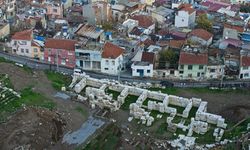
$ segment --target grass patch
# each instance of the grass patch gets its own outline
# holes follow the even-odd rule
[[[168,107],[176,108],[177,112],[177,113],[182,114],[185,108],[183,107],[178,106],[169,104]]]
[[[143,103],[144,106],[148,106],[148,101],[152,101],[161,102],[161,101],[155,99],[147,98],[146,99]]]
[[[120,92],[115,91],[108,88],[107,88],[105,92],[109,94],[112,94],[113,95],[113,99],[116,100],[117,100],[117,99],[120,94]]]
[[[121,133],[119,128],[113,124],[112,124],[107,127],[106,128],[103,132],[89,143],[84,149],[85,150],[115,150],[118,145],[120,141]]]
[[[87,116],[88,112],[86,110],[79,106],[78,105],[75,109],[76,111],[80,113],[84,116]]]
[[[166,122],[163,123],[162,122],[158,128],[157,127],[156,134],[163,135],[167,130],[167,126],[168,126]]]
[[[231,130],[232,131],[226,130],[223,136],[223,138],[229,139],[233,139],[233,138],[241,136],[243,132],[244,133],[248,131],[246,131],[248,123],[250,123],[250,118],[247,119]]]
[[[131,103],[135,103],[138,98],[138,96],[132,95],[128,95],[125,99],[125,101],[123,105],[122,104],[121,109],[125,110],[129,110],[129,107]]]
[[[60,91],[62,89],[60,88],[64,86],[68,87],[70,85],[71,81],[71,77],[67,76],[57,72],[51,71],[46,70],[45,73],[47,76],[47,77],[52,83],[53,88]]]
[[[39,93],[34,92],[31,88],[25,88],[25,89],[21,91],[21,98],[16,98],[13,100],[8,102],[7,104],[3,105],[0,106],[0,120],[4,120],[10,115],[14,112],[21,108],[23,104],[24,105],[29,106],[33,106],[47,108],[51,110],[55,107],[55,103],[50,100],[41,94]]]
[[[5,86],[9,88],[12,88],[13,90],[14,87],[12,83],[11,82],[10,78],[7,76],[5,75],[7,74],[0,74],[0,83],[1,83]]]
[[[192,117],[195,118],[196,113],[198,109],[199,108],[195,107],[192,106],[191,110],[190,110],[188,118],[191,119]]]
[[[197,137],[196,142],[199,144],[211,144],[215,142],[215,136],[214,138],[213,133],[215,128],[214,127],[210,127],[207,133],[203,134],[205,135],[198,134],[194,132],[193,135],[195,137]]]

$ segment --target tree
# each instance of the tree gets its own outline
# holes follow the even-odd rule
[[[206,14],[203,14],[198,17],[196,23],[197,21],[197,27],[200,28],[204,29],[210,32],[212,31],[212,22],[209,20],[208,19]]]
[[[177,54],[171,49],[165,49],[167,50],[163,50],[159,52],[159,68],[161,69],[165,69],[167,68],[167,64],[169,64],[169,68],[176,68],[177,66],[178,58],[178,54]]]

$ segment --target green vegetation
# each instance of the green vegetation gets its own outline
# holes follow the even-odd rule
[[[61,87],[66,86],[66,87],[70,85],[71,81],[71,78],[70,77],[57,72],[50,71],[46,70],[48,71],[45,71],[45,73],[47,76],[47,77],[52,83],[53,88],[57,90],[61,90]]]
[[[210,127],[208,131],[208,132],[203,135],[199,134],[196,134],[194,131],[193,136],[196,137],[197,137],[196,142],[200,144],[211,144],[215,142],[215,137],[213,136],[214,128],[215,127]]]
[[[4,74],[0,74],[0,83],[9,88],[12,88],[13,90],[14,87],[12,83],[11,82],[10,77],[9,79],[8,75]]]
[[[107,127],[106,128],[103,132],[89,143],[84,149],[85,150],[112,150],[116,149],[117,145],[119,144],[121,133],[119,129],[116,125],[112,124]]]
[[[250,13],[250,4],[241,4],[240,8],[240,12],[249,13]]]
[[[169,64],[169,68],[176,68],[177,68],[178,64],[177,64],[179,57],[178,59],[178,54],[176,53],[171,49],[166,49],[168,50],[164,50],[160,51],[159,56],[160,56],[159,61],[159,67],[160,69],[164,69],[168,68],[166,65],[168,62]]]
[[[55,103],[50,100],[44,96],[40,94],[33,91],[32,88],[27,88],[21,91],[21,98],[18,98],[10,95],[6,95],[6,97],[8,96],[11,100],[10,99],[7,103],[0,105],[0,119],[1,121],[5,120],[8,116],[22,107],[22,105],[31,106],[42,107],[47,108],[51,110],[55,107]],[[2,98],[1,101],[2,101],[6,100]]]
[[[120,94],[121,93],[110,89],[108,89],[105,91],[109,94],[112,94],[113,95],[113,99],[116,100],[117,100],[117,99]]]
[[[148,106],[148,101],[154,101],[159,102],[159,100],[147,98],[143,103],[144,106]]]
[[[223,138],[230,139],[234,138],[235,137],[240,137],[238,136],[242,135],[242,133],[245,133],[247,128],[247,124],[250,123],[250,118],[247,119],[238,125],[239,126],[233,127],[230,131],[230,129],[225,131]]]
[[[129,94],[126,98],[124,103],[121,107],[121,109],[125,110],[129,110],[129,106],[131,103],[135,103],[138,98],[138,96],[130,95]]]
[[[14,63],[10,61],[5,59],[6,58],[0,57],[0,63]]]
[[[182,114],[185,108],[183,107],[178,106],[169,104],[168,106],[174,108],[178,109],[177,110],[177,113]]]
[[[82,114],[82,116],[87,116],[88,112],[80,106],[77,106],[75,109],[76,111]]]
[[[213,25],[211,21],[207,18],[207,14],[203,14],[198,17],[196,23],[197,21],[197,27],[200,28],[201,28],[210,32],[212,31],[212,25]]]

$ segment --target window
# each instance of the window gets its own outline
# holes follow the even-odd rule
[[[203,69],[203,65],[199,65],[199,68],[200,70]]]
[[[198,72],[197,75],[197,77],[200,77],[200,72]]]
[[[170,70],[170,74],[173,75],[174,75],[174,70]]]
[[[188,77],[191,78],[192,78],[192,74],[188,74]]]
[[[38,51],[38,49],[36,48],[34,48],[34,53],[37,53]]]
[[[105,60],[106,65],[109,65],[109,61],[107,60]]]
[[[50,62],[51,61],[51,57],[48,57],[48,62]]]
[[[115,65],[115,61],[113,59],[112,64],[113,65]]]
[[[244,77],[249,77],[249,75],[250,74],[246,73],[245,72]]]
[[[65,59],[62,59],[61,62],[62,65],[66,65],[66,63]]]
[[[213,73],[215,72],[215,69],[210,69],[210,72]]]
[[[21,52],[24,53],[24,49],[21,49]]]
[[[26,49],[26,53],[29,53],[29,51],[30,50]]]
[[[106,70],[108,70],[108,68],[103,68]]]
[[[244,66],[243,69],[243,70],[247,70],[248,68],[248,66]]]
[[[192,65],[188,65],[188,70],[192,70],[193,66]]]
[[[148,70],[147,69],[147,73],[150,73],[152,71]]]
[[[53,9],[53,12],[56,13],[57,13],[57,9]]]
[[[179,71],[180,74],[183,74],[185,72],[183,71]]]
[[[184,65],[180,65],[180,69],[184,69]]]

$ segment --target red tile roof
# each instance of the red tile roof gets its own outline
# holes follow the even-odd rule
[[[241,59],[241,66],[245,67],[250,66],[250,56],[242,56]]]
[[[203,29],[196,29],[192,30],[189,34],[189,36],[196,36],[205,40],[209,40],[212,36],[213,38],[213,34]]]
[[[150,52],[143,52],[142,55],[141,61],[148,62],[152,64],[154,63],[154,59],[155,57],[154,53]]]
[[[182,47],[186,42],[186,40],[170,40],[169,45],[170,48],[180,48],[178,49],[182,48]]]
[[[61,49],[72,51],[75,51],[75,44],[78,42],[74,40],[60,39],[47,39],[45,43],[45,48],[48,48]]]
[[[242,26],[237,26],[228,24],[224,24],[224,28],[228,28],[236,30],[239,32],[244,32],[244,27]]]
[[[153,20],[151,16],[143,15],[134,15],[136,16],[132,16],[131,19],[136,20],[139,22],[139,26],[145,28],[147,28],[154,24]]]
[[[121,55],[121,53],[122,55],[124,51],[125,50],[120,47],[109,42],[108,42],[106,43],[105,43],[102,54],[102,58],[106,58],[115,59]]]
[[[206,53],[194,53],[182,52],[180,53],[179,64],[189,65],[190,63],[190,65],[195,64],[200,65],[204,65],[208,64],[208,54]]]
[[[16,32],[12,37],[13,40],[28,40],[28,41],[32,40],[33,33],[32,29],[28,30],[25,30],[20,32]]]
[[[185,11],[189,13],[190,14],[191,14],[196,11],[196,10],[190,7],[185,7],[180,10],[181,11]]]

